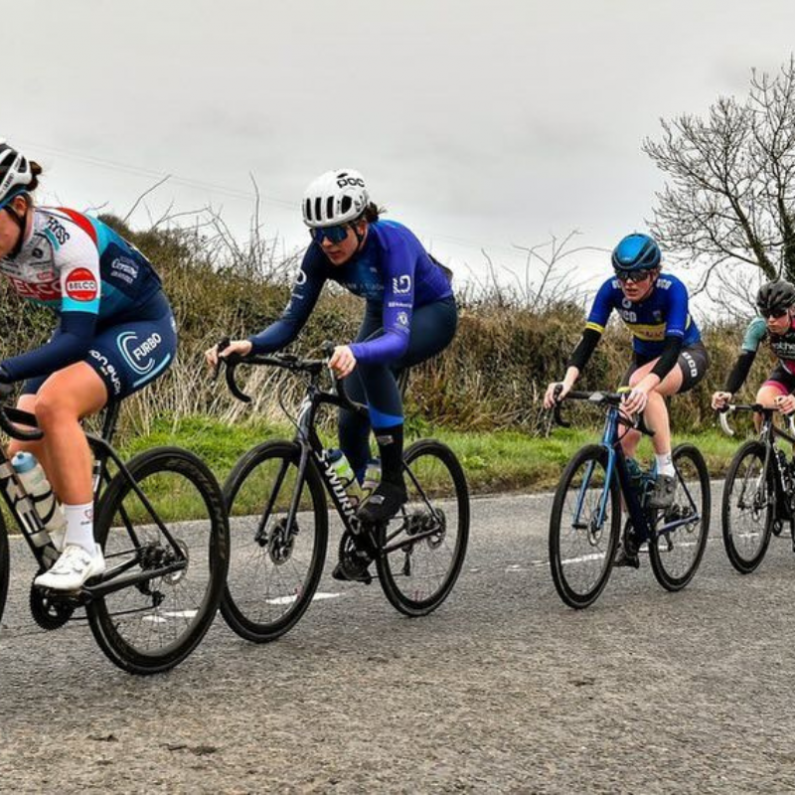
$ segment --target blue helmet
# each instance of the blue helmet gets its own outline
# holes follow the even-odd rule
[[[648,235],[637,233],[633,233],[623,238],[617,245],[612,254],[612,266],[618,272],[629,272],[642,269],[649,270],[659,268],[661,263],[661,251],[655,240]]]

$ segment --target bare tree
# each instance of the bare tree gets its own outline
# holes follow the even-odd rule
[[[704,266],[704,274],[697,291],[708,289],[711,279],[734,295],[747,293],[753,283],[782,276],[795,281],[795,57],[775,75],[752,71],[747,99],[719,98],[705,118],[685,114],[672,120],[662,120],[663,135],[659,142],[646,138],[642,148],[669,178],[657,201],[650,227],[671,258]]]

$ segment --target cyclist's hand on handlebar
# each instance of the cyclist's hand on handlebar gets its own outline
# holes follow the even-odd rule
[[[344,345],[342,346],[336,346],[329,360],[328,365],[339,379],[345,378],[355,369],[357,362],[350,346]]]
[[[648,393],[640,387],[636,386],[629,391],[624,399],[623,408],[627,414],[632,415],[642,413],[646,407],[648,400]]]
[[[250,353],[252,349],[252,343],[248,340],[233,340],[223,350],[219,350],[220,345],[216,345],[205,351],[205,358],[208,365],[211,369],[216,368],[219,363],[219,358],[222,359],[232,354],[237,354],[244,356]]]
[[[546,410],[550,410],[566,396],[573,386],[563,382],[554,382],[549,384],[545,393],[543,405]]]
[[[732,393],[721,391],[717,391],[712,395],[711,404],[713,410],[719,411],[727,407],[732,398]]]
[[[791,414],[795,409],[795,396],[789,395],[776,397],[774,401],[776,407],[782,414]]]

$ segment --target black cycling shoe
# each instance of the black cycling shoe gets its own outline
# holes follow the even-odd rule
[[[653,509],[664,509],[670,507],[673,503],[676,486],[676,477],[661,474],[656,477],[653,489],[648,501],[648,506]]]
[[[640,564],[638,555],[639,551],[639,546],[630,527],[626,527],[621,545],[614,561],[614,566],[623,567],[639,568]]]
[[[375,490],[366,500],[358,510],[357,515],[361,523],[368,525],[374,525],[386,523],[395,516],[401,507],[409,499],[404,483],[397,484],[383,480]]]
[[[373,560],[373,556],[364,548],[363,539],[353,535],[350,531],[345,531],[340,543],[339,560],[332,572],[333,579],[341,581],[349,581],[369,584],[373,581],[368,569]]]

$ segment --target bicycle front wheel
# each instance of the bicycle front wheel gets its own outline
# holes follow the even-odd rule
[[[323,485],[317,470],[310,459],[306,468],[294,518],[290,523],[290,510],[295,501],[301,448],[293,442],[275,441],[259,445],[244,455],[235,466],[223,488],[229,512],[232,544],[230,569],[221,607],[222,614],[230,627],[243,638],[258,643],[273,641],[288,631],[296,624],[312,601],[322,573],[328,539],[328,514]]]
[[[613,477],[608,484],[607,474],[608,452],[603,446],[588,445],[577,452],[565,469],[556,491],[550,519],[549,554],[552,577],[558,594],[567,605],[576,609],[588,607],[599,597],[609,578],[619,542],[621,515],[618,483]]]
[[[125,466],[151,507],[147,507],[123,472],[116,474],[102,497],[97,512],[96,539],[104,551],[108,569],[103,582],[115,587],[129,580],[129,584],[94,599],[86,606],[91,629],[101,649],[116,665],[134,674],[153,674],[171,669],[187,657],[196,647],[212,623],[220,600],[228,565],[228,527],[221,490],[213,474],[197,456],[178,448],[157,448],[138,455]]]
[[[722,503],[722,532],[725,549],[730,562],[740,574],[752,573],[762,562],[770,542],[775,510],[775,491],[769,477],[765,476],[765,460],[766,448],[761,442],[753,440],[746,443],[739,449],[731,463],[725,480]]]
[[[702,560],[709,534],[711,507],[711,494],[708,470],[703,457],[695,446],[688,444],[676,446],[672,454],[677,480],[672,505],[661,513],[653,540],[649,542],[649,556],[652,569],[660,585],[670,591],[679,591],[691,581]]]
[[[426,615],[441,605],[449,595],[460,573],[466,554],[469,532],[470,517],[468,488],[464,472],[456,456],[450,448],[434,439],[416,441],[404,454],[406,467],[405,478],[409,499],[394,519],[379,528],[377,566],[379,581],[388,600],[399,612],[412,617]]]

